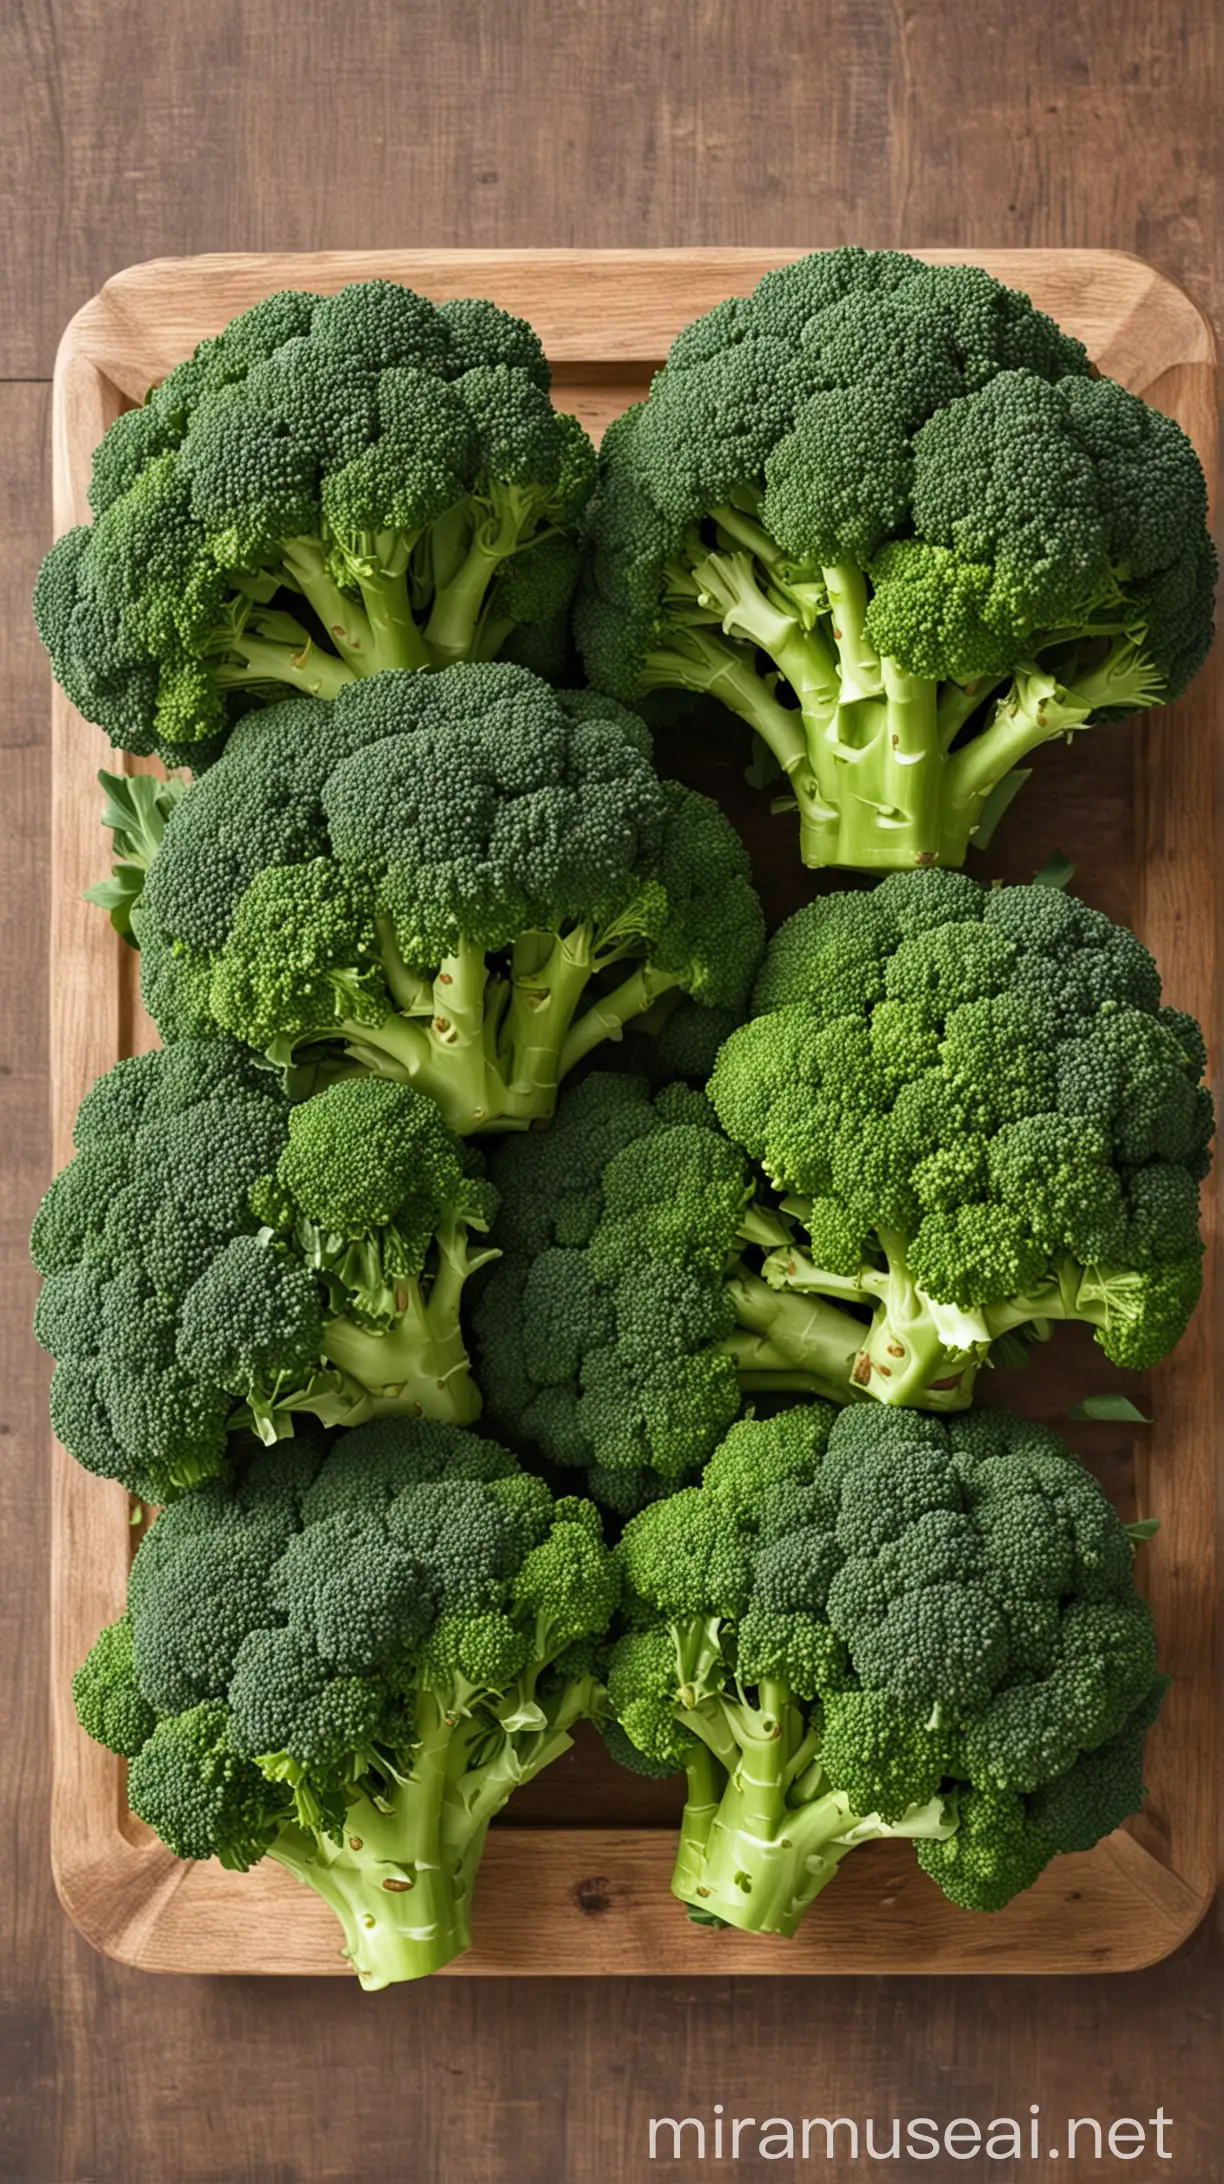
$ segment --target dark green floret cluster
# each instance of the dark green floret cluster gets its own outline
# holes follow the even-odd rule
[[[1026,777],[1023,762],[1040,743],[1175,698],[1199,669],[1211,638],[1215,572],[1204,477],[1193,447],[1177,424],[1092,368],[1081,344],[978,267],[931,267],[901,253],[847,248],[813,255],[766,275],[749,297],[728,299],[680,334],[646,398],[612,424],[602,445],[576,629],[592,682],[629,701],[661,689],[713,696],[752,728],[798,810],[803,862],[881,870],[961,864],[971,841],[981,847]]]
[[[991,1409],[944,1421],[866,1406],[839,1411],[811,1403],[768,1421],[739,1422],[712,1455],[701,1482],[634,1516],[617,1550],[625,1587],[624,1632],[613,1653],[608,1695],[622,1731],[647,1758],[684,1768],[689,1783],[672,1888],[700,1921],[789,1936],[854,1846],[881,1837],[912,1838],[921,1867],[957,1906],[991,1913],[1031,1886],[1056,1853],[1090,1848],[1143,1802],[1142,1745],[1162,1698],[1150,1611],[1134,1587],[1132,1540],[1101,1489],[1052,1431]]]
[[[612,701],[551,689],[523,667],[461,665],[429,678],[392,673],[348,685],[333,706],[297,700],[252,716],[236,731],[224,756],[172,811],[132,918],[142,946],[144,1000],[165,1038],[220,1028],[289,1069],[294,1092],[335,1068],[361,1068],[430,1094],[459,1133],[521,1127],[550,1114],[560,1080],[591,1051],[672,992],[736,1017],[742,1011],[764,947],[764,926],[740,838],[711,800],[656,777],[643,724]]]
[[[475,298],[436,305],[394,282],[356,283],[329,297],[291,291],[268,297],[210,339],[110,428],[95,454],[90,499],[95,521],[66,532],[43,564],[34,600],[37,626],[67,697],[120,747],[200,771],[215,758],[235,723],[250,707],[296,691],[331,699],[349,682],[389,668],[414,670],[506,655],[553,673],[565,665],[569,601],[577,571],[576,527],[594,481],[594,450],[577,420],[552,410],[549,368],[537,335],[525,322]]]
[[[554,1496],[503,1448],[453,1425],[389,1417],[333,1439],[259,1453],[158,1516],[133,1561],[125,1618],[103,1632],[74,1681],[77,1709],[86,1731],[128,1759],[130,1805],[178,1855],[245,1870],[267,1855],[316,1892],[338,1915],[349,1960],[367,1989],[423,1975],[450,1961],[469,1944],[473,1891],[489,1823],[514,1791],[570,1746],[572,1727],[602,1704],[602,1640],[617,1600],[620,1576],[590,1502]]]
[[[793,1235],[764,1265],[765,1279],[804,1297],[845,1301],[873,1314],[855,1379],[882,1402],[954,1410],[970,1402],[976,1371],[1000,1337],[1019,1330],[1043,1336],[1055,1320],[1086,1321],[1112,1363],[1142,1371],[1178,1343],[1201,1291],[1199,1188],[1209,1168],[1213,1115],[1201,1029],[1191,1016],[1163,1005],[1156,963],[1132,933],[1051,885],[983,887],[963,875],[925,872],[892,876],[871,892],[831,894],[795,913],[774,936],[753,995],[753,1016],[721,1048],[709,1095],[726,1133],[760,1164],[781,1198]]]
[[[497,1200],[432,1102],[409,1087],[360,1078],[339,1083],[291,1109],[274,1075],[229,1040],[188,1040],[118,1064],[96,1084],[77,1115],[75,1156],[52,1184],[35,1220],[31,1252],[44,1278],[34,1333],[57,1361],[50,1390],[54,1431],[82,1465],[154,1503],[169,1500],[217,1472],[255,1435],[267,1442],[291,1434],[301,1412],[334,1426],[397,1413],[468,1423],[481,1409],[459,1318],[464,1281],[490,1254],[483,1244]]]
[[[751,1395],[823,1394],[848,1402],[864,1328],[851,1312],[765,1283],[759,1271],[761,1255],[787,1243],[787,1226],[753,1195],[759,1180],[743,1153],[723,1135],[704,1093],[679,1083],[654,1091],[644,1077],[595,1072],[565,1094],[549,1130],[504,1140],[489,1164],[501,1201],[495,1236],[502,1257],[481,1287],[472,1320],[478,1373],[494,1426],[518,1443],[535,1445],[551,1463],[588,1469],[592,1493],[614,1510],[627,1513],[694,1476]]]

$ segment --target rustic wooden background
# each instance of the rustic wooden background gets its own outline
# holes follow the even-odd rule
[[[1208,2184],[1223,2177],[1220,2085],[1221,1934],[1211,1919],[1171,1962],[1120,1980],[795,1981],[445,1982],[367,1999],[334,1982],[150,1979],[94,1956],[60,1914],[46,1856],[46,1370],[27,1333],[33,1294],[24,1237],[48,1168],[45,975],[48,678],[27,615],[33,573],[49,539],[48,386],[58,331],[111,271],[159,253],[423,244],[1111,244],[1150,256],[1218,319],[1222,310],[1219,6],[1203,0],[853,0],[410,0],[4,0],[0,8],[0,638],[5,890],[0,919],[0,1412],[5,1580],[0,1587],[0,1842],[0,2178],[9,2184],[621,2184],[649,2174],[644,2126],[651,2113],[830,2114],[1071,2114],[1172,2116],[1171,2161],[1129,2170],[1139,2184],[1170,2174]],[[991,2166],[990,2177],[1057,2178],[1059,2165]],[[933,2174],[864,2162],[826,2175]]]

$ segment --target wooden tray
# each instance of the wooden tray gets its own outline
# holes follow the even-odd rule
[[[1058,1858],[1033,1890],[995,1918],[962,1914],[945,1901],[902,1844],[860,1848],[792,1943],[694,1929],[668,1893],[678,1792],[613,1771],[592,1739],[547,1773],[492,1832],[478,1892],[475,1947],[452,1974],[1047,1972],[1136,1968],[1169,1954],[1196,1926],[1214,1890],[1215,1726],[1213,1663],[1218,1402],[1213,1203],[1204,1304],[1175,1358],[1145,1384],[1155,1428],[1079,1427],[1072,1436],[1126,1512],[1158,1517],[1161,1537],[1141,1558],[1174,1688],[1149,1744],[1150,1803],[1142,1817],[1089,1855]],[[56,530],[85,519],[92,450],[113,418],[240,309],[283,286],[331,291],[355,278],[392,277],[437,298],[486,294],[536,324],[555,369],[555,397],[598,433],[644,386],[681,325],[798,251],[496,251],[210,257],[149,263],[117,274],[68,326],[57,361],[53,409]],[[127,1494],[88,1476],[56,1448],[53,1502],[54,1871],[64,1907],[94,1945],[129,1964],[165,1971],[335,1973],[343,1970],[332,1914],[270,1863],[245,1876],[178,1861],[126,1811],[124,1767],[78,1730],[69,1681],[99,1627],[121,1613],[132,1540]],[[1084,896],[1135,926],[1160,959],[1168,998],[1214,1027],[1216,1000],[1216,680],[1209,670],[1182,705],[1135,728],[1103,729],[1047,754],[978,872],[1027,879],[1057,843],[1074,853]],[[55,691],[53,740],[52,1083],[55,1165],[68,1159],[74,1109],[96,1075],[151,1040],[139,1011],[134,960],[80,893],[107,868],[95,770],[121,762]],[[1081,335],[1098,365],[1182,421],[1214,479],[1215,356],[1210,328],[1180,289],[1138,259],[1103,251],[925,252],[932,260],[977,259]],[[722,798],[749,839],[771,918],[805,900],[818,884],[797,865],[792,825],[742,784],[743,750],[691,738],[669,744],[664,763]],[[1061,1330],[1043,1357],[1041,1375],[995,1375],[988,1396],[1061,1423],[1064,1405],[1122,1379],[1076,1330]]]

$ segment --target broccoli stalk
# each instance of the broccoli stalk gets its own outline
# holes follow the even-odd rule
[[[866,1330],[858,1320],[823,1297],[799,1295],[797,1283],[772,1285],[739,1260],[725,1280],[725,1294],[735,1314],[735,1328],[718,1347],[735,1360],[741,1392],[779,1393],[798,1392],[824,1396],[839,1403],[853,1400],[859,1382],[862,1345]]]
[[[781,767],[798,819],[804,864],[883,870],[962,865],[970,842],[985,848],[995,823],[1027,777],[1015,772],[1042,742],[1070,736],[1104,713],[1150,707],[1159,702],[1165,685],[1139,640],[1125,627],[1106,637],[1087,619],[1082,636],[1105,644],[1103,658],[1081,666],[1078,646],[1060,641],[1051,657],[1041,636],[1033,638],[1032,655],[1009,674],[980,673],[962,680],[920,674],[876,649],[869,634],[869,592],[864,572],[850,561],[797,572],[762,526],[729,505],[710,513],[718,544],[711,550],[697,529],[689,533],[669,571],[669,586],[643,674],[650,686],[683,688],[716,697],[755,730]],[[754,651],[770,663],[764,675],[751,663]],[[778,683],[792,692],[793,705],[779,702]]]
[[[325,1438],[308,1430],[299,1448],[256,1450],[226,1475],[158,1515],[132,1563],[126,1616],[102,1634],[74,1680],[74,1699],[85,1731],[129,1759],[130,1805],[177,1855],[246,1870],[268,1855],[332,1906],[343,1930],[346,1954],[367,1990],[425,1975],[454,1960],[470,1943],[473,1893],[489,1824],[515,1791],[568,1749],[576,1723],[603,1714],[605,1637],[619,1594],[619,1573],[592,1503],[556,1497],[503,1447],[452,1425],[395,1417]]]
[[[620,984],[602,989],[596,980],[648,939],[652,902],[644,895],[640,920],[623,915],[608,932],[586,923],[558,932],[527,932],[513,944],[507,976],[491,975],[484,949],[462,937],[431,981],[411,979],[400,959],[386,920],[379,920],[379,956],[388,990],[400,1005],[371,1023],[362,1016],[339,1017],[334,1029],[344,1041],[346,1058],[382,1078],[411,1085],[436,1100],[449,1126],[461,1135],[524,1129],[551,1112],[562,1079],[603,1041],[621,1039],[626,1025],[679,985],[680,977],[640,962]],[[268,1055],[291,1072],[289,1084],[307,1081],[310,1039],[307,1033],[305,1058],[299,1035],[273,1043]]]
[[[611,701],[552,689],[523,666],[464,662],[433,675],[385,674],[350,683],[333,706],[306,707],[299,699],[253,716],[167,822],[136,909],[144,999],[166,1038],[221,1027],[284,1069],[291,1097],[358,1070],[430,1095],[457,1134],[522,1129],[551,1115],[560,1081],[593,1049],[674,992],[709,1010],[741,1010],[764,945],[763,919],[741,840],[713,802],[653,774],[644,724]]]
[[[911,1412],[814,1404],[735,1424],[707,1461],[701,1484],[652,1503],[627,1522],[617,1549],[624,1581],[624,1627],[611,1656],[607,1697],[623,1738],[652,1764],[686,1771],[688,1788],[671,1886],[698,1921],[790,1936],[852,1848],[880,1837],[912,1839],[918,1863],[957,1905],[994,1912],[1032,1883],[1057,1852],[1087,1849],[1143,1804],[1142,1743],[1162,1700],[1150,1611],[1134,1587],[1134,1544],[1104,1493],[1053,1432],[998,1411],[976,1410],[946,1422]]]
[[[702,1920],[792,1938],[806,1911],[837,1874],[841,1862],[857,1844],[884,1837],[945,1841],[956,1831],[955,1797],[938,1794],[907,1809],[895,1822],[856,1813],[847,1794],[830,1782],[821,1764],[816,1734],[807,1727],[806,1710],[782,1680],[762,1679],[754,1700],[742,1691],[732,1698],[725,1690],[677,1710],[677,1725],[698,1740],[698,1749],[686,1762],[688,1789],[671,1892]]]
[[[767,275],[751,296],[720,306],[681,333],[645,399],[612,423],[602,444],[575,627],[592,683],[631,700],[661,688],[708,694],[752,726],[786,779],[777,808],[797,808],[804,862],[883,871],[962,863],[970,843],[984,848],[1040,743],[1174,699],[1201,665],[1211,638],[1215,567],[1202,467],[1180,427],[1092,369],[1082,345],[978,267],[929,267],[900,255],[847,249],[815,254]]]
[[[313,1824],[288,1823],[266,1853],[322,1898],[337,1916],[345,1937],[344,1952],[367,1992],[428,1975],[453,1961],[470,1947],[474,1888],[490,1824],[512,1795],[572,1746],[572,1727],[598,1710],[601,1687],[589,1671],[556,1679],[541,1705],[535,1691],[546,1663],[537,1659],[498,1708],[504,1718],[498,1735],[478,1689],[457,1676],[445,1691],[421,1690],[414,1704],[415,1742],[393,1758],[381,1753],[376,1771],[380,1788],[354,1791],[345,1806],[342,1830],[334,1834],[320,1827],[307,1790],[303,1800]],[[292,1764],[271,1756],[258,1763],[271,1779],[299,1772]]]

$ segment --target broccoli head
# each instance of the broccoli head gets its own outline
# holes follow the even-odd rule
[[[35,1219],[31,1250],[44,1282],[35,1318],[35,1335],[57,1361],[51,1384],[51,1418],[60,1440],[85,1467],[154,1502],[167,1501],[217,1471],[250,1433],[268,1441],[292,1434],[297,1412],[339,1425],[397,1412],[467,1423],[480,1411],[459,1316],[464,1279],[490,1255],[470,1239],[488,1230],[496,1198],[431,1101],[410,1087],[364,1078],[339,1082],[291,1109],[271,1072],[228,1039],[190,1040],[116,1065],[89,1093],[77,1117],[75,1157],[54,1181]]]
[[[1200,1293],[1199,1186],[1209,1167],[1214,1104],[1203,1083],[1203,1034],[1186,1013],[1163,1006],[1155,961],[1130,931],[1048,884],[984,888],[960,873],[894,874],[872,891],[830,895],[799,910],[774,936],[753,995],[754,1017],[726,1040],[712,1074],[709,1094],[726,1133],[760,1163],[783,1199],[793,1236],[766,1261],[765,1278],[807,1296],[848,1300],[874,1313],[855,1377],[880,1401],[955,1410],[970,1402],[975,1372],[1004,1334],[1047,1335],[1051,1320],[1085,1320],[1114,1364],[1144,1370],[1178,1342]]]
[[[764,928],[744,849],[730,824],[710,800],[654,775],[643,724],[612,701],[551,690],[523,667],[462,664],[436,675],[387,674],[348,685],[333,706],[294,701],[250,716],[234,734],[224,756],[171,812],[132,918],[142,946],[145,1001],[166,1038],[220,1028],[291,1069],[290,1091],[312,1086],[337,1068],[366,1070],[431,1094],[459,1133],[523,1127],[550,1114],[559,1081],[591,1051],[672,992],[720,1013],[742,1010],[764,947]]]
[[[672,1889],[700,1918],[789,1936],[852,1847],[880,1835],[913,1837],[921,1866],[957,1905],[995,1911],[1032,1883],[1057,1851],[1088,1849],[1143,1803],[1142,1744],[1162,1696],[1150,1610],[1134,1587],[1132,1540],[1103,1492],[1053,1431],[991,1409],[948,1420],[863,1406],[837,1412],[819,1403],[734,1425],[707,1463],[701,1484],[651,1505],[628,1522],[619,1545],[626,1627],[613,1652],[608,1697],[621,1730],[649,1761],[686,1768],[690,1785]]]
[[[75,1681],[78,1714],[87,1733],[128,1757],[131,1806],[178,1855],[245,1869],[268,1855],[317,1892],[341,1920],[349,1959],[367,1989],[423,1975],[450,1961],[469,1944],[473,1887],[489,1822],[514,1790],[568,1748],[574,1723],[601,1710],[603,1641],[618,1599],[619,1575],[590,1502],[555,1497],[502,1447],[445,1423],[389,1416],[324,1442],[309,1429],[298,1449],[256,1451],[158,1516],[132,1563],[127,1615],[102,1634]]]
[[[594,1072],[565,1092],[549,1130],[505,1139],[489,1163],[501,1201],[493,1235],[502,1257],[481,1287],[473,1317],[477,1369],[493,1424],[512,1439],[534,1443],[552,1463],[588,1469],[592,1493],[618,1511],[628,1511],[693,1475],[739,1412],[745,1394],[831,1393],[849,1401],[864,1327],[850,1311],[767,1285],[756,1270],[761,1250],[785,1241],[787,1229],[753,1197],[756,1178],[745,1156],[722,1135],[703,1093],[678,1084],[653,1093],[644,1078]]]
[[[655,690],[708,693],[749,724],[789,783],[805,863],[881,870],[962,864],[970,840],[981,847],[1025,778],[1023,761],[1041,742],[1175,698],[1198,670],[1210,642],[1215,569],[1202,468],[1175,422],[1091,369],[1084,349],[1020,295],[973,266],[932,267],[899,253],[845,248],[812,255],[766,275],[749,297],[727,300],[681,333],[645,399],[612,424],[602,444],[576,626],[592,683],[630,701]]]
[[[236,319],[112,426],[96,451],[90,497],[95,521],[65,533],[44,562],[35,593],[35,619],[65,694],[120,747],[202,771],[249,708],[296,691],[328,700],[355,677],[514,653],[551,672],[563,665],[566,612],[578,567],[577,524],[593,485],[594,450],[577,420],[552,410],[548,361],[528,324],[477,298],[435,304],[394,283],[373,280],[326,297],[290,292],[270,297]]]

